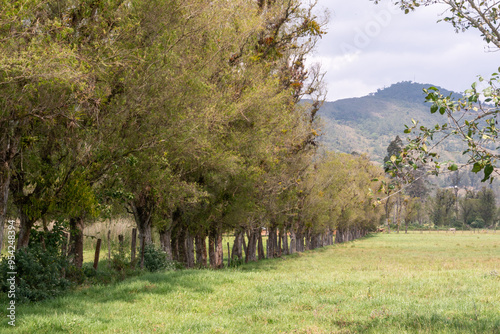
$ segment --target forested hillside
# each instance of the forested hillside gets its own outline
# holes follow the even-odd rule
[[[386,149],[390,142],[398,135],[403,138],[404,125],[411,125],[412,119],[420,121],[422,125],[430,126],[447,120],[438,114],[431,114],[429,111],[431,104],[425,102],[425,95],[422,89],[431,87],[433,85],[408,82],[400,82],[364,97],[344,99],[333,102],[325,102],[318,113],[323,121],[322,134],[321,140],[328,149],[348,153],[355,152],[368,154],[372,160],[381,162],[387,153]],[[440,151],[447,158],[454,158],[460,160],[462,147],[456,140],[445,143]],[[441,92],[445,95],[453,94],[451,92],[440,88]],[[459,93],[453,96],[460,97]]]

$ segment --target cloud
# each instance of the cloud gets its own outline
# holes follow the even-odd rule
[[[320,4],[329,9],[332,14],[327,35],[320,42],[316,53],[309,62],[320,62],[327,73],[325,77],[329,91],[328,100],[365,95],[376,90],[400,81],[409,80],[438,85],[451,90],[462,91],[468,88],[478,74],[487,75],[497,70],[499,64],[495,53],[484,52],[485,43],[477,31],[456,34],[452,26],[446,23],[435,23],[446,7],[431,6],[422,8],[406,16],[388,1],[378,6],[373,5],[369,0],[332,1],[320,0]]]

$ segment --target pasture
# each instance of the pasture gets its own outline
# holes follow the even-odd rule
[[[142,275],[117,284],[79,289],[59,298],[43,302],[18,306],[16,328],[8,328],[3,306],[1,333],[269,333],[500,333],[500,234],[460,233],[443,233],[379,234],[353,242],[277,259],[243,265],[235,269],[213,270],[187,270]]]

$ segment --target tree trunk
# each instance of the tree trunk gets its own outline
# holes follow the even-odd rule
[[[5,220],[6,220],[9,190],[9,188],[11,177],[11,171],[8,162],[4,162],[0,164],[0,251],[3,245],[4,229]]]
[[[9,189],[11,185],[12,171],[13,160],[18,153],[18,148],[22,137],[21,133],[15,124],[17,124],[17,122],[7,124],[3,122],[2,125],[2,130],[0,134],[0,210],[0,251],[3,245],[4,229],[7,212]],[[28,241],[29,239],[29,232],[28,234]]]
[[[196,262],[196,266],[200,268],[203,267],[202,262],[202,247],[201,236],[199,232],[195,237],[195,246]]]
[[[180,209],[176,209],[172,215],[171,237],[171,241],[172,259],[175,261],[182,262],[183,252],[181,244],[185,241],[179,238],[179,229],[181,228],[182,220],[181,213]]]
[[[160,241],[161,249],[166,252],[167,256],[167,258],[169,261],[173,260],[172,254],[171,239],[171,229],[163,229],[159,231],[160,237]]]
[[[196,235],[195,239],[196,251],[196,265],[203,268],[207,267],[207,255],[206,242],[206,238],[205,233],[200,232]]]
[[[245,233],[243,230],[241,233],[241,238],[243,246],[244,247],[242,247],[245,253],[245,257],[246,259],[246,255],[248,251],[245,235]]]
[[[342,234],[341,230],[337,229],[335,235],[335,243],[337,244],[342,243]]]
[[[258,229],[253,229],[249,231],[248,238],[248,243],[247,250],[245,258],[245,263],[249,262],[256,261],[256,252],[258,236],[256,235],[260,232],[259,231]]]
[[[28,247],[30,236],[31,229],[36,221],[33,219],[28,217],[23,211],[22,207],[21,206],[20,215],[20,227],[16,249],[20,249]]]
[[[265,258],[264,250],[263,246],[262,231],[259,227],[257,234],[258,232],[258,260],[266,259]]]
[[[209,233],[209,259],[210,267],[214,269],[217,269],[218,262],[217,255],[218,257],[217,242],[218,242],[217,237],[217,232],[215,227],[211,227]]]
[[[147,245],[152,243],[152,225],[153,203],[148,203],[147,198],[139,203],[131,202],[130,205],[139,233],[140,249],[144,248],[142,244],[144,239],[145,244]]]
[[[216,268],[219,269],[223,268],[224,267],[223,258],[223,242],[222,233],[219,229],[217,232],[216,255]]]
[[[296,234],[296,240],[297,252],[303,252],[304,250],[304,237],[302,233],[302,229],[300,226]]]
[[[276,257],[277,253],[276,236],[276,227],[273,226],[268,228],[268,252],[267,256],[268,258],[272,258]]]
[[[74,218],[70,218],[70,246],[69,253],[70,261],[78,268],[82,268],[83,262],[83,245],[84,237],[83,233],[84,227],[84,221],[82,217],[78,217]]]
[[[178,257],[177,261],[187,266],[187,262],[186,235],[186,231],[184,227],[180,225],[177,225],[174,231],[175,231],[177,240],[178,253]]]
[[[187,268],[193,268],[195,264],[194,253],[194,245],[193,238],[189,232],[188,230],[185,236],[185,248],[186,256],[185,254]]]
[[[235,237],[233,245],[231,259],[234,260],[236,256],[237,258],[241,260],[242,258],[242,238],[243,234],[241,231],[235,233]]]
[[[281,228],[279,229],[278,238],[278,243],[277,252],[278,250],[277,256],[280,257],[282,256],[282,246],[283,232],[283,228]]]
[[[292,254],[296,252],[297,250],[296,235],[294,231],[292,229],[290,232],[290,254]]]
[[[282,240],[283,252],[286,255],[290,254],[289,253],[288,237],[286,228],[283,228]]]
[[[176,233],[172,232],[171,234],[170,243],[171,243],[172,259],[175,261],[179,261],[179,254],[178,239]]]

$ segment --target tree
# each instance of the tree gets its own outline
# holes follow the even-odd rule
[[[448,226],[451,224],[453,213],[453,209],[455,205],[455,197],[452,189],[437,189],[436,194],[433,200],[431,211],[432,220],[436,226]]]
[[[69,219],[75,263],[80,267],[82,260],[83,228],[88,218],[96,216],[101,207],[119,202],[134,216],[141,241],[151,242],[154,226],[160,231],[163,248],[171,250],[172,256],[189,266],[193,264],[193,236],[196,240],[197,254],[206,248],[202,242],[208,234],[213,267],[222,266],[222,232],[246,230],[259,240],[259,230],[265,226],[277,233],[278,227],[291,228],[291,216],[303,214],[298,188],[314,158],[317,135],[315,117],[322,100],[322,75],[318,67],[306,68],[305,59],[323,33],[323,23],[313,13],[314,3],[307,5],[295,0],[264,2],[235,1],[228,7],[226,1],[135,1],[130,4],[119,1],[49,1],[31,1],[24,8],[7,1],[0,14],[1,53],[0,64],[2,112],[0,122],[9,130],[2,134],[0,158],[5,169],[1,174],[2,201],[6,203],[9,193],[21,214],[21,247],[28,245],[30,231],[37,221],[61,218]],[[298,104],[303,96],[313,96],[313,103]],[[273,255],[279,242],[271,242]]]
[[[384,175],[382,169],[372,164],[366,156],[356,156],[345,154],[339,154],[329,153],[309,170],[308,176],[301,188],[301,193],[304,198],[304,209],[302,219],[306,224],[307,228],[313,229],[314,233],[323,233],[331,229],[336,229],[336,242],[344,242],[356,239],[377,228],[383,212],[383,207],[377,204],[377,200],[370,187],[379,187]],[[374,178],[381,181],[373,182]]]
[[[486,227],[492,227],[496,219],[496,213],[497,209],[496,204],[494,190],[484,187],[483,186],[482,190],[477,193],[477,212],[484,222]]]
[[[465,197],[459,199],[459,203],[461,219],[464,227],[469,225],[473,222],[476,215],[477,206],[477,202],[476,195],[473,190],[467,190]]]
[[[421,199],[419,198],[409,196],[405,196],[404,199],[405,204],[404,207],[404,215],[405,229],[405,233],[407,233],[409,223],[414,223],[418,221],[419,219],[420,211],[422,211],[422,207],[423,205]]]
[[[387,148],[387,155],[384,159],[384,163],[386,163],[390,161],[392,157],[396,158],[400,156],[402,152],[404,146],[403,142],[399,136],[399,135],[392,141],[391,141]]]
[[[3,226],[9,193],[9,188],[13,187],[22,192],[25,185],[23,181],[15,185],[11,184],[12,177],[26,179],[26,174],[15,165],[22,152],[35,146],[40,134],[55,133],[49,127],[65,124],[69,126],[77,116],[85,115],[85,110],[75,111],[74,107],[89,101],[85,97],[92,97],[92,90],[84,84],[89,74],[85,68],[86,58],[80,58],[75,48],[64,42],[64,36],[70,34],[69,28],[59,26],[57,9],[49,6],[41,6],[33,0],[22,5],[4,0],[0,14],[0,78],[1,85],[0,94],[0,126],[3,130],[0,139],[0,245],[2,240]],[[22,219],[23,232],[21,238],[23,245],[27,245],[31,226],[30,219]],[[42,186],[38,185],[33,193],[43,191]],[[26,208],[22,208],[21,216],[27,216]]]
[[[498,162],[500,158],[498,140],[497,118],[500,112],[500,96],[499,83],[500,77],[499,73],[494,73],[489,79],[479,78],[480,82],[486,82],[486,89],[479,90],[476,83],[472,84],[471,89],[465,91],[463,98],[456,99],[451,95],[445,96],[434,87],[424,90],[427,95],[425,100],[433,104],[430,109],[431,113],[439,113],[448,117],[448,123],[428,128],[420,125],[416,122],[405,130],[406,134],[413,132],[415,136],[405,150],[407,153],[414,152],[412,159],[418,154],[418,160],[425,164],[430,163],[434,166],[433,173],[437,175],[445,164],[438,162],[438,156],[433,150],[435,144],[430,144],[434,138],[438,144],[450,136],[458,137],[467,145],[467,149],[462,153],[469,157],[467,164],[471,166],[473,173],[484,172],[483,181],[492,180],[499,175]],[[492,51],[496,51],[500,46],[500,31],[497,24],[499,10],[497,4],[488,1],[466,0],[462,1],[442,0],[403,0],[394,2],[407,13],[422,5],[431,5],[437,3],[448,5],[447,16],[442,21],[451,23],[457,31],[463,31],[473,28],[479,30]],[[448,169],[454,171],[459,168],[455,163],[448,165]],[[374,0],[375,4],[381,1]]]

